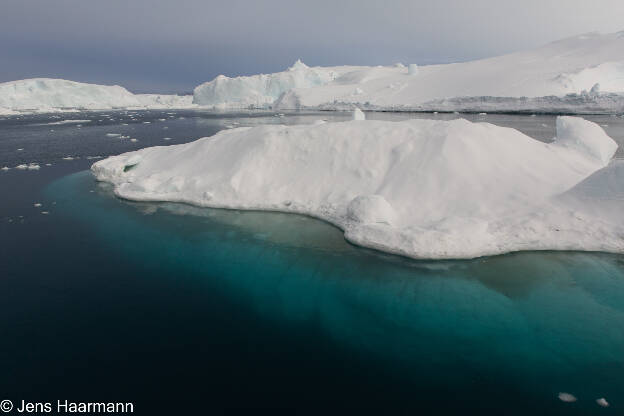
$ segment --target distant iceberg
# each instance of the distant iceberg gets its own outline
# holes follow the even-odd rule
[[[325,84],[335,79],[339,73],[335,68],[310,68],[298,59],[294,65],[283,72],[231,78],[220,74],[213,80],[194,88],[193,103],[204,106],[213,106],[223,108],[245,108],[249,107],[258,108],[269,106],[285,92],[294,88],[309,88]]]
[[[0,84],[0,114],[11,115],[17,112],[48,111],[64,111],[74,109],[157,108],[260,109],[296,110],[301,109],[352,111],[355,107],[366,110],[401,111],[538,112],[545,113],[624,113],[624,37],[620,34],[588,34],[565,39],[534,49],[481,60],[459,63],[432,65],[353,66],[309,67],[299,60],[283,72],[234,77],[222,75],[195,88],[192,96],[134,94],[119,86],[107,86],[44,78],[16,81]]]
[[[93,164],[92,170],[97,179],[112,183],[118,196],[132,200],[184,202],[207,207],[271,210],[308,214],[331,222],[344,230],[346,238],[356,244],[416,258],[468,258],[520,250],[591,250],[624,252],[623,187],[624,164],[610,161],[618,146],[597,124],[573,117],[558,117],[556,141],[548,144],[535,140],[516,130],[485,123],[474,123],[461,119],[451,121],[413,120],[398,122],[356,120],[344,122],[293,126],[275,125],[229,129],[191,143],[164,147],[153,147],[108,158]]]
[[[14,114],[18,112],[37,112],[75,110],[99,110],[125,108],[180,108],[192,106],[192,96],[186,96],[149,94],[134,94],[119,85],[111,86],[83,83],[59,79],[41,78],[36,78],[10,82],[0,83],[0,114]]]
[[[217,108],[270,108],[286,110],[302,109],[351,110],[355,107],[388,111],[503,111],[593,113],[613,113],[624,112],[624,38],[619,34],[597,34],[593,33],[557,41],[535,49],[470,62],[419,66],[411,63],[407,69],[402,65],[366,67],[362,66],[308,67],[299,61],[285,72],[230,78],[222,75],[195,88],[193,102],[199,105]]]
[[[503,102],[505,107],[497,111],[513,111],[517,108],[524,111],[556,112],[560,109],[567,112],[624,112],[624,38],[619,34],[598,34],[594,33],[565,39],[534,49],[491,58],[461,63],[419,66],[413,64],[407,69],[395,66],[359,68],[323,85],[311,88],[294,88],[288,91],[273,106],[284,109],[300,108],[345,109],[355,106],[371,109],[403,111],[415,110],[430,111],[480,111],[496,108],[497,103]],[[356,88],[363,93],[353,94]]]

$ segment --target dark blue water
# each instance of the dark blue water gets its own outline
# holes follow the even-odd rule
[[[346,243],[340,231],[320,221],[296,215],[203,209],[176,204],[131,203],[114,198],[106,185],[96,183],[86,170],[93,161],[86,156],[104,156],[162,142],[164,136],[177,143],[212,134],[225,126],[275,122],[304,123],[320,118],[341,119],[348,115],[319,114],[279,117],[269,114],[220,115],[197,113],[140,112],[126,121],[109,120],[98,113],[75,114],[74,119],[94,119],[80,127],[42,124],[53,121],[41,115],[0,121],[0,166],[37,162],[41,169],[0,171],[0,190],[5,197],[0,205],[0,399],[22,400],[131,401],[139,414],[222,413],[227,410],[297,413],[310,412],[339,413],[341,408],[386,414],[620,414],[624,406],[624,256],[598,253],[529,252],[464,261],[414,261],[359,248]],[[491,121],[534,128],[544,140],[554,135],[554,119],[539,117],[540,130],[529,117],[494,116]],[[565,391],[579,397],[576,403],[562,403],[556,396]],[[138,139],[137,143],[105,135],[118,132]],[[594,401],[604,396],[612,406],[602,409]],[[117,120],[123,113],[104,113]]]

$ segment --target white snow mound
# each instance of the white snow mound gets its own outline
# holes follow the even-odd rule
[[[206,207],[275,210],[308,214],[331,222],[343,229],[348,240],[360,245],[417,258],[467,258],[519,250],[555,249],[594,250],[624,252],[624,221],[621,214],[597,218],[593,213],[601,201],[575,186],[581,182],[596,185],[591,178],[599,178],[617,146],[598,125],[579,118],[561,117],[557,124],[557,139],[549,144],[537,141],[514,129],[463,120],[356,121],[293,126],[275,125],[231,129],[190,143],[164,147],[152,147],[107,158],[94,164],[92,170],[97,179],[112,183],[118,196],[132,200],[184,202]],[[607,201],[624,209],[624,201]],[[610,187],[623,185],[610,179]]]

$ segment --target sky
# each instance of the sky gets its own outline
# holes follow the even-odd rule
[[[232,76],[282,71],[299,58],[308,65],[381,65],[399,62],[425,64],[465,61],[531,48],[569,36],[596,31],[607,33],[624,30],[624,0],[610,0],[338,0],[225,0],[0,0],[0,82],[37,77],[61,78],[93,83],[121,85],[134,92],[190,92],[196,86],[221,74]]]

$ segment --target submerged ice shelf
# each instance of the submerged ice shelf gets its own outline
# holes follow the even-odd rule
[[[521,250],[587,250],[624,252],[624,222],[619,214],[624,207],[622,181],[624,162],[610,161],[618,145],[597,125],[579,118],[561,116],[557,121],[557,140],[549,144],[537,141],[513,129],[459,119],[451,121],[413,120],[394,122],[354,120],[346,122],[293,126],[278,125],[230,129],[188,144],[153,147],[108,158],[94,164],[91,168],[97,179],[112,183],[118,196],[133,200],[182,202],[208,207],[269,210],[302,213],[329,221],[344,230],[346,239],[356,244],[415,258],[468,258]]]

